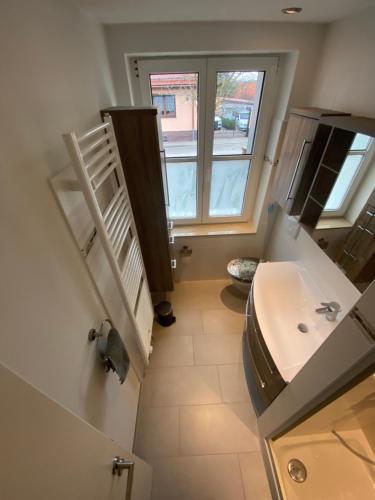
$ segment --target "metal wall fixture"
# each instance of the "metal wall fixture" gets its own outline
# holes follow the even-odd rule
[[[108,323],[110,327],[110,328],[114,328],[112,323],[110,319],[107,318],[103,320],[99,329],[99,330],[93,329],[95,328],[89,330],[88,336],[88,340],[91,342],[103,336],[103,329],[106,323]]]
[[[283,14],[290,15],[298,14],[298,13],[302,12],[303,9],[300,7],[296,7],[292,6],[294,7],[289,7],[281,9],[281,11]]]
[[[111,321],[108,318],[103,320],[99,329],[100,330],[90,329],[88,336],[88,340],[91,342],[97,340],[96,347],[99,359],[105,367],[106,372],[113,371],[119,376],[120,384],[123,384],[126,378],[130,365],[130,359],[122,340],[118,332],[114,327]],[[109,326],[109,331],[107,335],[104,328],[107,323]]]
[[[188,257],[192,256],[192,252],[193,252],[192,248],[187,245],[183,245],[180,249],[180,255],[184,257]]]
[[[89,254],[95,242],[96,237],[97,235],[97,231],[95,227],[90,234],[84,245],[80,250],[83,257],[86,258]]]

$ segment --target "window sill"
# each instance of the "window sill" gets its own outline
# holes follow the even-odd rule
[[[343,217],[325,217],[321,219],[320,219],[317,224],[315,229],[323,230],[325,229],[346,228],[352,227],[352,225],[348,220]]]
[[[176,237],[190,237],[209,236],[228,235],[251,234],[256,234],[256,230],[252,222],[243,222],[239,223],[229,223],[207,224],[185,225],[173,226],[172,235]]]

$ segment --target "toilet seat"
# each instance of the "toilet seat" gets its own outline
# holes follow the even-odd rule
[[[228,273],[232,279],[238,281],[242,283],[251,283],[253,279],[259,260],[258,258],[250,257],[243,257],[241,258],[233,259],[228,263],[227,268]]]

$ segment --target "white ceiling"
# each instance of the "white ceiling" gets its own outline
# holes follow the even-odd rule
[[[308,22],[330,22],[349,16],[366,7],[375,4],[375,0],[75,0],[84,10],[92,14],[100,21],[104,23],[166,22],[197,21],[285,21]],[[293,16],[281,14],[281,9],[290,6],[303,7],[303,13]]]

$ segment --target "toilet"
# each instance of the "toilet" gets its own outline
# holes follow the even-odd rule
[[[227,271],[229,275],[234,286],[243,294],[247,296],[250,290],[252,282],[259,260],[258,258],[250,257],[241,257],[230,261],[227,266]]]

